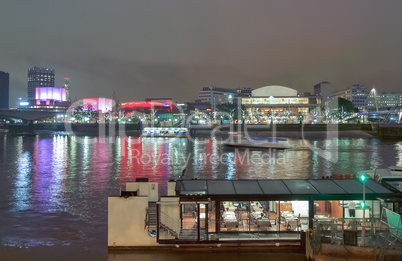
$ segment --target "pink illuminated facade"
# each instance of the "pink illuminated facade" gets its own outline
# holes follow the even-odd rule
[[[112,111],[113,106],[112,99],[108,98],[86,98],[84,99],[83,100],[83,105],[84,109],[86,109],[90,108],[94,111],[99,111],[103,113],[105,113],[111,111]]]
[[[67,101],[66,98],[66,88],[52,87],[37,87],[35,91],[35,98],[38,102],[38,100],[42,101],[51,100],[59,102],[63,102]]]

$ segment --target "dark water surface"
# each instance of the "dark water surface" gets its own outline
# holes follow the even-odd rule
[[[382,141],[372,138],[341,138],[337,140],[311,139],[307,141],[316,147],[324,148],[330,144],[337,144],[338,161],[334,162],[325,159],[308,149],[302,140],[289,140],[294,149],[275,152],[252,150],[232,150],[224,149],[218,144],[218,140],[207,138],[196,138],[194,143],[184,139],[150,138],[117,138],[113,143],[94,137],[71,137],[60,134],[39,135],[35,137],[13,137],[0,132],[0,248],[1,260],[40,260],[47,258],[62,260],[107,260],[107,197],[112,194],[118,194],[120,185],[139,177],[146,177],[159,183],[161,196],[165,194],[168,180],[179,176],[186,167],[185,178],[228,179],[316,178],[333,173],[354,173],[364,169],[385,168],[389,165],[402,165],[402,142]],[[161,260],[156,254],[140,258],[142,260]],[[114,260],[126,260],[127,255],[120,259],[113,255]],[[174,256],[170,259],[164,256],[165,260],[178,260]]]

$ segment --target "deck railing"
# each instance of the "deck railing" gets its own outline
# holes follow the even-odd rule
[[[177,238],[179,238],[180,233],[181,229],[181,223],[180,219],[175,219],[170,216],[166,213],[162,211],[160,213],[159,228],[162,228],[169,232],[169,233]]]
[[[361,246],[361,240],[362,230],[365,229],[365,245],[368,247],[379,247],[402,250],[402,231],[401,216],[388,210],[384,209],[381,218],[366,218],[366,226],[362,228],[363,218],[336,218],[314,219],[309,221],[313,223],[313,229],[315,234],[314,243],[329,243],[341,245],[348,245]]]

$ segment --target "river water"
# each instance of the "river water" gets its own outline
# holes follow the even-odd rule
[[[151,138],[126,137],[107,140],[95,137],[71,137],[61,133],[42,134],[33,137],[23,136],[11,136],[0,132],[0,254],[7,260],[41,260],[50,258],[60,260],[107,260],[107,196],[118,194],[121,185],[141,177],[146,177],[159,183],[160,195],[166,195],[167,180],[178,178],[186,168],[183,178],[224,179],[248,179],[317,178],[334,173],[352,174],[364,169],[385,168],[390,165],[402,165],[402,142],[384,141],[366,136],[359,138],[354,135],[328,141],[324,139],[311,137],[307,140],[292,139],[288,142],[292,149],[274,152],[254,150],[235,150],[225,149],[219,144],[220,138],[197,137],[192,141],[185,139]],[[316,148],[324,149],[331,145],[331,158],[326,159],[306,147],[306,142]]]

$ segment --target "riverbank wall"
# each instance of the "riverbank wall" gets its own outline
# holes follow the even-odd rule
[[[402,139],[402,124],[308,124],[252,124],[248,125],[240,124],[225,124],[223,125],[212,125],[208,126],[202,125],[193,125],[189,126],[189,133],[193,136],[204,136],[213,134],[222,135],[227,135],[228,132],[239,132],[253,136],[269,137],[274,136],[278,137],[278,135],[285,137],[300,138],[307,138],[312,136],[325,137],[332,133],[338,132],[338,137],[350,136],[366,138],[373,137],[384,139]],[[143,127],[142,124],[120,124],[76,123],[72,124],[58,123],[40,123],[36,124],[12,124],[2,125],[1,128],[11,133],[30,133],[43,131],[60,132],[71,131],[76,135],[99,135],[99,133],[107,135],[112,134],[117,135],[140,136]]]
[[[381,124],[374,127],[374,128],[377,133],[377,136],[384,139],[402,139],[402,124]]]

